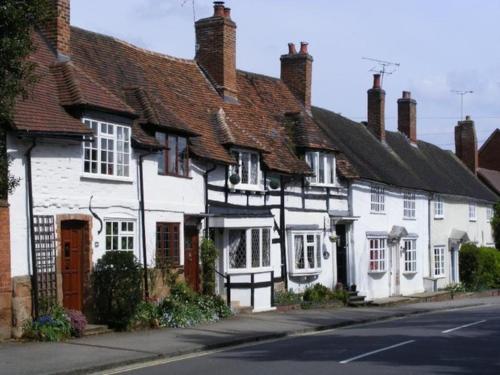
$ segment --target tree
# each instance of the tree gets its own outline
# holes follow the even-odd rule
[[[6,150],[6,126],[12,122],[14,108],[16,99],[20,97],[27,97],[31,89],[36,82],[35,63],[27,59],[31,53],[36,49],[31,36],[34,26],[44,24],[50,15],[49,0],[1,0],[0,5],[0,199],[6,199],[8,192],[12,190],[19,182],[8,173],[10,162]]]
[[[493,234],[495,245],[495,246],[499,251],[500,249],[500,201],[495,204],[494,209],[494,214],[492,220],[491,218],[491,223]]]

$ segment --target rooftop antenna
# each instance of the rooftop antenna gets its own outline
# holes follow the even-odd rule
[[[191,3],[192,9],[193,19],[193,23],[196,22],[196,7],[195,0],[182,0],[181,5],[181,7],[183,7],[189,2]]]
[[[381,76],[381,83],[383,84],[384,75],[386,74],[390,75],[394,73],[399,69],[401,63],[387,61],[373,58],[366,57],[362,57],[363,60],[367,60],[368,61],[373,62],[376,64],[368,71],[372,72],[376,72],[380,74]]]
[[[464,119],[463,114],[463,100],[465,95],[475,93],[471,90],[451,90],[451,92],[455,94],[460,96],[460,120]]]

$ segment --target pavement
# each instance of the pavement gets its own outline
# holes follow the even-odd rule
[[[395,318],[455,309],[471,308],[479,306],[500,306],[500,297],[476,298],[385,307],[347,308],[307,310],[295,310],[284,313],[273,312],[239,316],[215,323],[184,329],[163,329],[109,334],[81,338],[59,343],[34,343],[6,342],[0,344],[0,373],[12,375],[23,374],[67,374],[90,373],[127,365],[141,363],[238,345],[296,336],[302,334],[363,323],[383,321]]]

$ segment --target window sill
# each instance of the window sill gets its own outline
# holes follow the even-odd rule
[[[434,216],[434,220],[444,220],[444,216]]]
[[[469,219],[469,222],[475,222],[478,220],[476,219]]]
[[[335,184],[330,184],[314,183],[310,183],[309,186],[312,187],[329,188],[334,188],[338,186]]]
[[[79,176],[81,180],[93,180],[107,182],[119,182],[132,184],[134,180],[130,177],[112,176],[96,174],[87,173],[83,173]]]
[[[415,221],[417,220],[416,217],[403,217],[403,220],[411,221]]]
[[[159,176],[173,177],[177,178],[190,179],[188,180],[194,179],[190,176],[186,176],[173,174],[167,173],[158,173]]]
[[[237,192],[235,191],[240,191],[242,192],[247,191],[251,192],[264,194],[265,192],[264,188],[259,186],[249,185],[245,185],[240,184],[236,185],[230,186],[230,191]]]
[[[386,215],[386,212],[384,211],[370,211],[370,214],[379,215]]]
[[[419,272],[415,271],[405,271],[401,273],[404,275],[411,276],[418,274],[417,273]]]
[[[368,275],[369,274],[379,275],[384,274],[388,272],[386,270],[380,271],[370,271],[372,270],[368,271]]]
[[[292,270],[290,273],[291,276],[311,276],[318,275],[321,273],[321,269],[311,269],[307,270]]]
[[[235,269],[229,269],[227,272],[228,275],[235,275],[250,274],[261,273],[270,272],[274,269],[271,267],[263,267],[259,268],[255,268]]]
[[[434,280],[443,279],[447,277],[447,276],[443,274],[444,275],[435,275],[432,277],[430,278]]]

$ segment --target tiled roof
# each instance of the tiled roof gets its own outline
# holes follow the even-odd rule
[[[80,136],[85,135],[91,135],[91,131],[78,119],[70,115],[59,103],[58,89],[55,78],[51,73],[50,66],[55,62],[56,58],[55,54],[49,47],[46,42],[38,33],[34,33],[34,42],[37,47],[37,49],[29,59],[37,63],[35,71],[38,80],[27,98],[19,98],[16,102],[12,127],[16,131],[30,134],[51,133]]]
[[[478,171],[478,175],[483,182],[489,186],[492,190],[496,192],[496,194],[500,196],[500,171],[492,170],[483,168],[479,168]]]
[[[398,132],[386,131],[386,144],[380,143],[365,125],[350,120],[336,113],[320,108],[313,108],[314,119],[323,127],[338,148],[347,158],[352,166],[351,172],[361,178],[388,184],[395,186],[474,198],[489,201],[494,201],[498,198],[473,174],[460,161],[454,154],[429,143],[421,141],[417,141],[417,147],[413,146],[405,136]]]

